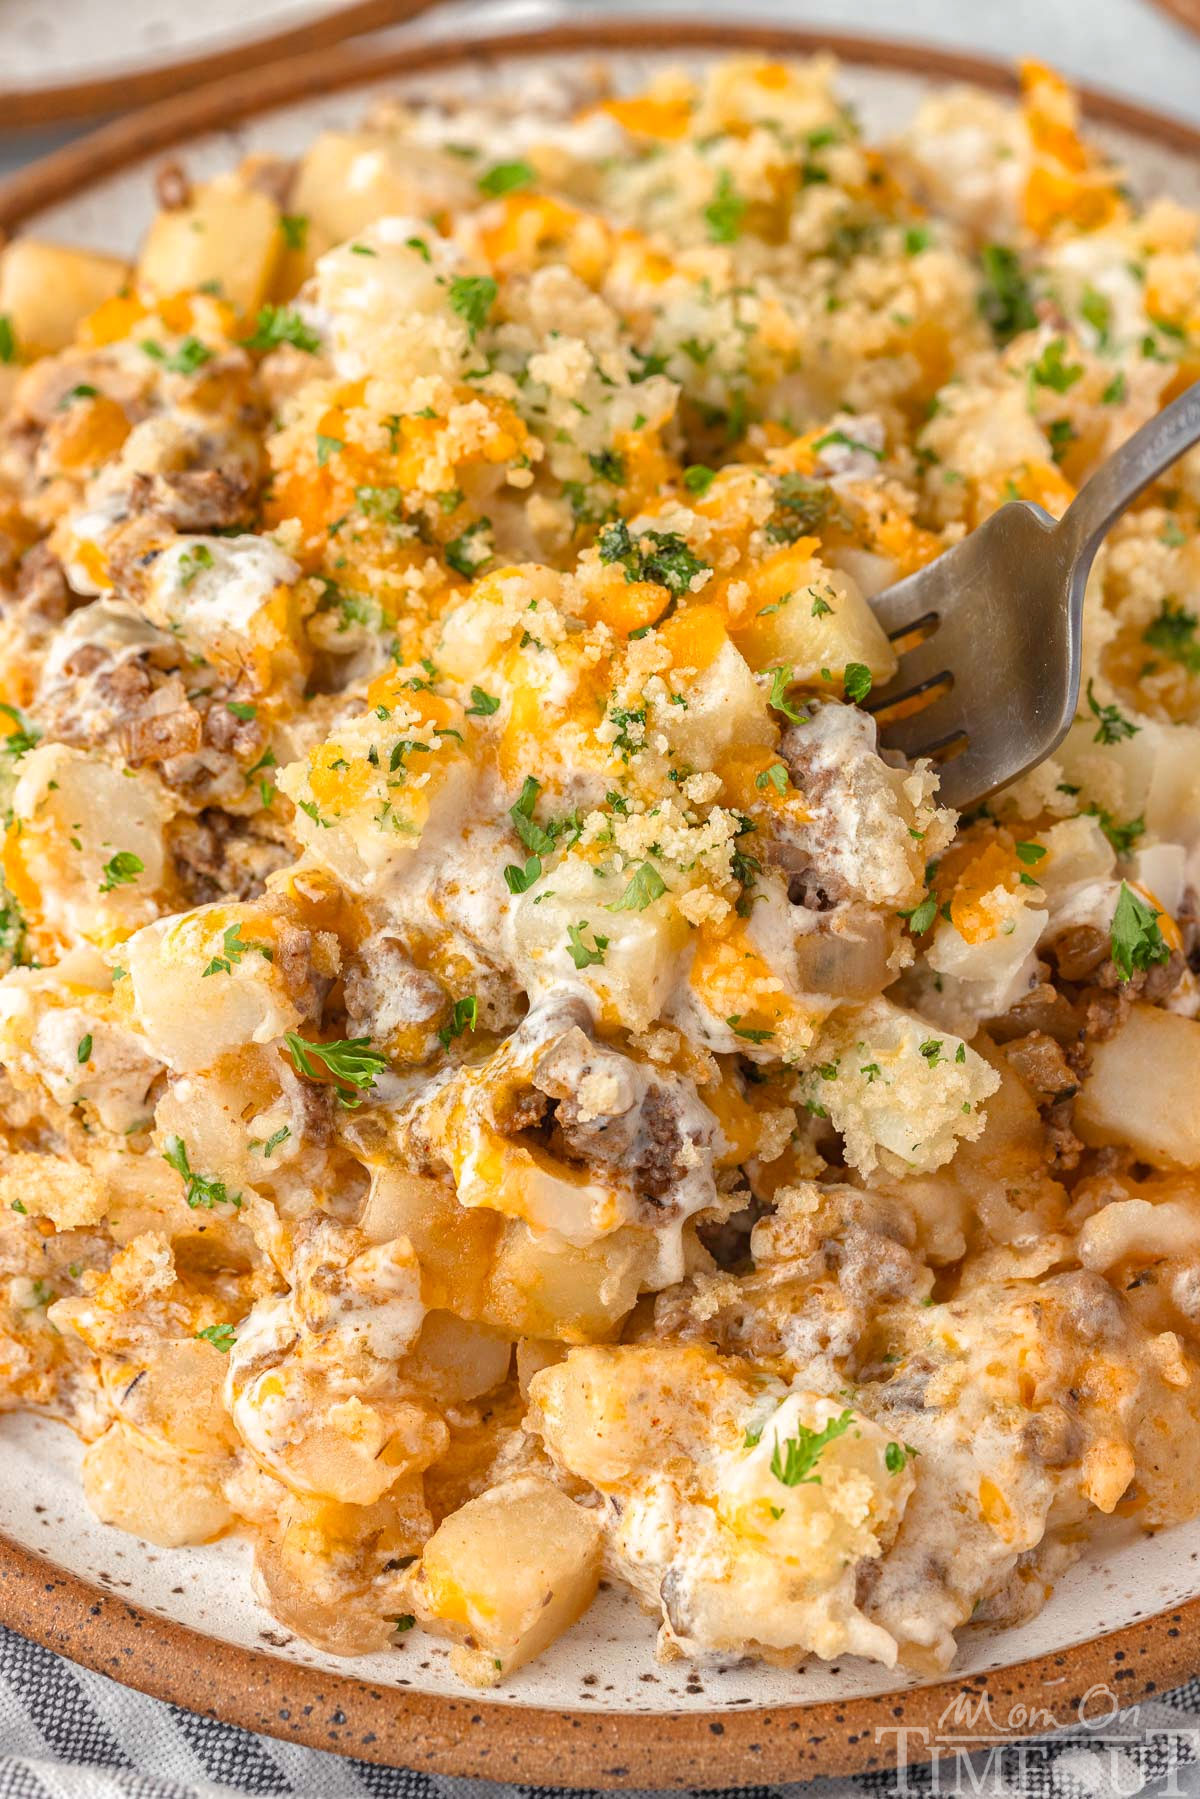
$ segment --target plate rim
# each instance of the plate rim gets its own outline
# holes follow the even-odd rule
[[[336,44],[349,37],[408,22],[435,4],[437,0],[334,0],[308,20],[244,38],[235,44],[101,77],[26,84],[0,90],[0,114],[6,130],[27,130],[102,116],[105,112],[141,107],[178,92],[217,81],[236,72],[248,56],[267,61],[296,56]]]
[[[332,1673],[207,1636],[77,1576],[0,1532],[0,1622],[70,1659],[153,1696],[244,1728],[331,1752],[438,1774],[576,1788],[744,1785],[859,1773],[897,1765],[877,1731],[933,1733],[956,1696],[964,1693],[981,1712],[976,1731],[997,1741],[1018,1742],[1024,1733],[1003,1721],[1045,1703],[1048,1689],[1072,1717],[1091,1690],[1129,1703],[1186,1679],[1200,1661],[1200,1596],[1077,1644],[990,1671],[954,1676],[894,1692],[789,1706],[769,1705],[706,1711],[597,1711],[515,1705],[464,1690],[462,1698],[376,1684],[353,1674]],[[942,76],[1008,92],[1016,87],[1015,71],[997,60],[891,38],[771,25],[752,26],[647,18],[596,21],[383,50],[354,42],[236,75],[227,81],[164,100],[89,134],[0,182],[0,231],[8,231],[71,195],[154,153],[308,98],[415,72],[582,51],[761,50],[785,55],[830,51],[848,64]],[[1089,88],[1079,89],[1087,117],[1200,158],[1200,131],[1185,121]]]

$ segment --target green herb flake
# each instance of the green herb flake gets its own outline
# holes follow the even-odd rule
[[[306,248],[310,221],[308,215],[283,213],[280,219],[280,226],[286,248],[291,251],[301,252]]]
[[[788,699],[787,694],[792,681],[793,672],[791,664],[783,664],[768,671],[771,677],[771,686],[768,697],[768,706],[796,725],[808,722],[809,714],[794,707]]]
[[[703,464],[691,464],[683,472],[683,483],[688,492],[698,497],[703,497],[716,479],[717,471]]]
[[[263,351],[270,351],[286,343],[307,354],[316,354],[322,348],[319,334],[308,326],[295,308],[287,306],[276,306],[268,303],[258,310],[254,332],[241,342],[246,348]]]
[[[121,885],[132,884],[140,874],[144,872],[144,864],[141,858],[131,851],[117,851],[103,866],[102,871],[104,878],[99,887],[100,893],[106,893]]]
[[[487,322],[498,292],[497,282],[491,276],[458,276],[451,281],[448,295],[450,307],[466,323],[472,341]]]
[[[855,705],[860,705],[871,692],[873,681],[869,667],[860,663],[848,663],[845,668],[843,676],[843,685],[846,698]]]
[[[590,947],[583,941],[583,932],[589,928],[586,920],[582,920],[577,924],[572,924],[567,927],[569,953],[577,970],[582,970],[590,966],[603,964],[609,942],[609,938],[593,931],[593,939],[594,947]]]
[[[233,1326],[227,1323],[209,1325],[195,1332],[196,1339],[206,1341],[223,1354],[228,1354],[237,1340],[236,1332]]]
[[[606,909],[610,911],[642,911],[665,894],[667,885],[649,861],[643,861],[635,870],[620,898]]]
[[[246,954],[256,953],[269,963],[273,962],[274,950],[269,944],[256,940],[242,940],[241,935],[241,925],[240,921],[226,929],[223,935],[223,954],[213,957],[203,971],[203,978],[223,973],[230,974],[233,966],[239,964]]]
[[[436,1033],[445,1050],[449,1050],[451,1042],[468,1031],[475,1033],[478,1021],[478,1001],[474,995],[454,1000],[450,1020]]]
[[[1030,288],[1016,252],[1000,243],[983,246],[980,256],[983,283],[978,296],[978,310],[990,328],[997,344],[1003,346],[1023,332],[1037,327],[1037,319]]]
[[[168,1138],[163,1158],[184,1180],[186,1204],[192,1209],[211,1210],[220,1205],[229,1204],[237,1209],[242,1205],[241,1193],[229,1193],[224,1182],[218,1179],[201,1175],[192,1170],[185,1144],[177,1134]]]
[[[780,1441],[776,1439],[770,1465],[771,1473],[784,1485],[790,1488],[802,1484],[820,1484],[820,1476],[812,1472],[825,1448],[847,1431],[854,1420],[853,1411],[845,1410],[817,1432],[799,1425],[796,1436]]]
[[[747,202],[737,191],[732,177],[726,169],[719,173],[712,199],[703,211],[710,241],[717,243],[733,243],[739,238]]]
[[[1130,738],[1138,733],[1140,728],[1124,716],[1115,704],[1101,704],[1095,697],[1093,680],[1089,679],[1086,691],[1086,696],[1088,707],[1098,722],[1098,728],[1092,741],[1108,745]]]
[[[1112,957],[1122,982],[1130,980],[1136,970],[1145,971],[1153,965],[1168,962],[1170,952],[1157,922],[1161,914],[1143,901],[1126,883],[1122,882],[1111,926]]]
[[[298,1071],[309,1078],[321,1079],[322,1067],[337,1081],[363,1091],[373,1089],[379,1075],[388,1065],[386,1056],[370,1047],[370,1039],[366,1037],[319,1042],[307,1040],[294,1032],[287,1032],[284,1039]]]
[[[210,570],[214,567],[214,559],[212,551],[207,544],[197,543],[179,555],[177,566],[178,583],[181,589],[188,590],[203,571]]]
[[[743,1015],[737,1014],[726,1017],[725,1022],[737,1037],[758,1045],[768,1041],[774,1038],[774,1031],[770,1029],[755,1029],[743,1026],[741,1020]]]

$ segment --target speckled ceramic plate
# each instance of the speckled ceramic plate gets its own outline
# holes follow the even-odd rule
[[[486,1697],[465,1692],[450,1673],[445,1647],[414,1631],[395,1650],[358,1661],[337,1661],[294,1639],[250,1598],[246,1550],[234,1541],[179,1551],[156,1550],[96,1522],[83,1503],[76,1476],[78,1449],[64,1429],[44,1421],[17,1417],[0,1421],[0,1619],[103,1672],[197,1710],[308,1744],[438,1771],[557,1785],[734,1786],[895,1764],[896,1727],[908,1726],[910,1756],[948,1733],[1009,1736],[1099,1717],[1200,1667],[1200,1523],[1151,1537],[1117,1526],[1095,1542],[1036,1620],[1009,1631],[967,1630],[954,1677],[925,1685],[854,1660],[786,1672],[742,1665],[699,1671],[653,1660],[653,1626],[631,1603],[612,1591],[541,1661]],[[163,152],[180,153],[195,174],[227,166],[248,150],[298,151],[319,128],[354,121],[379,92],[490,93],[513,83],[527,99],[543,78],[601,55],[622,86],[639,83],[663,59],[693,63],[737,47],[804,54],[825,45],[843,56],[845,87],[873,133],[897,126],[932,83],[961,78],[1004,87],[1006,71],[930,50],[765,29],[623,21],[525,37],[388,52],[356,43],[150,108],[25,171],[0,190],[0,225],[131,252],[152,211],[151,172]],[[1200,132],[1091,96],[1089,119],[1144,193],[1167,192],[1200,207]],[[972,1695],[967,1725],[954,1705],[963,1692]]]

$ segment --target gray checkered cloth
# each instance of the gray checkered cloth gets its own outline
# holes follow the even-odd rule
[[[0,1628],[0,1799],[224,1799],[231,1794],[296,1795],[309,1799],[548,1799],[551,1790],[437,1776],[346,1759],[237,1729],[120,1687]],[[1091,1731],[1071,1731],[983,1758],[942,1760],[935,1774],[917,1768],[802,1786],[741,1788],[745,1799],[942,1799],[1130,1799],[1141,1792],[1200,1799],[1200,1678],[1138,1707]]]

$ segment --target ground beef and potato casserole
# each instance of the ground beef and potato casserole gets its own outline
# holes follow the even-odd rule
[[[138,264],[17,240],[0,261],[0,660],[4,691],[0,1221],[4,1403],[64,1418],[85,1441],[85,1491],[99,1517],[159,1544],[252,1538],[259,1592],[292,1632],[345,1654],[381,1648],[414,1625],[450,1638],[464,1678],[494,1683],[544,1649],[588,1607],[602,1570],[642,1598],[669,1657],[845,1655],[944,1669],[964,1621],[1029,1617],[1104,1513],[1158,1527],[1196,1511],[1200,1324],[1200,958],[1200,454],[1189,457],[1112,532],[1090,583],[1082,711],[1057,757],[966,819],[938,806],[936,770],[879,754],[868,696],[896,667],[870,600],[1018,495],[1060,514],[1093,465],[1200,373],[1198,218],[1164,198],[1142,208],[1079,134],[1072,96],[1049,70],[1028,67],[1019,104],[957,89],[932,96],[898,140],[871,148],[824,63],[733,62],[620,99],[582,76],[559,112],[385,105],[361,132],[323,134],[294,167],[262,158],[196,188],[173,166]]]

